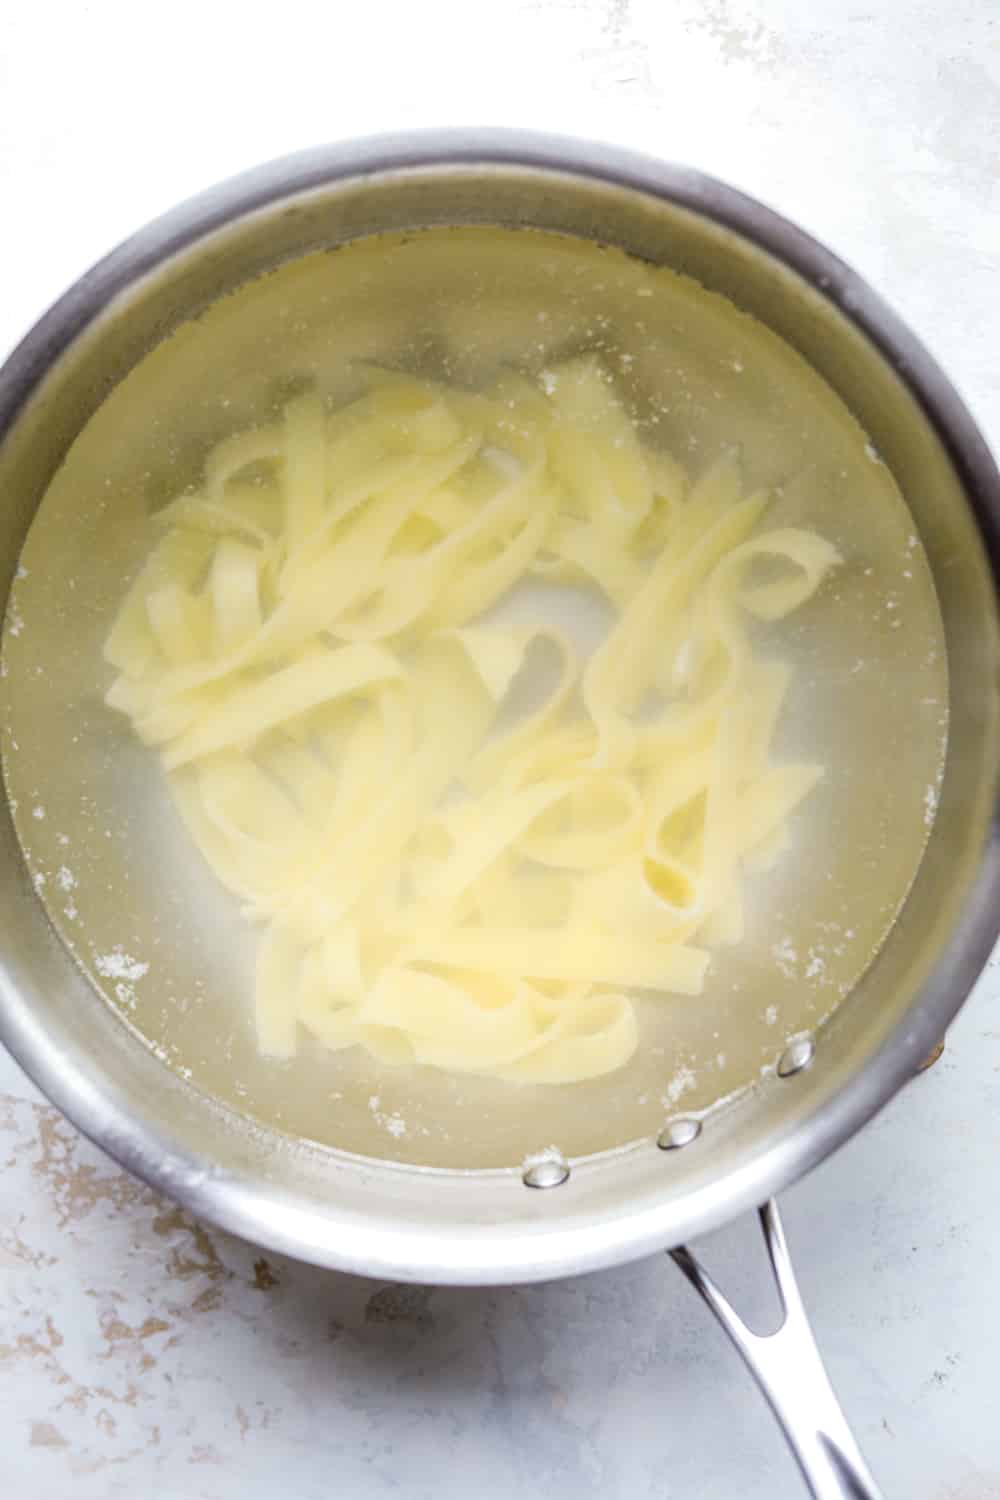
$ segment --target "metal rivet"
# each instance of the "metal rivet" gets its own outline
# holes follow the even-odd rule
[[[811,1065],[815,1054],[815,1044],[811,1037],[801,1037],[791,1042],[779,1058],[777,1065],[777,1074],[784,1079],[794,1075]]]
[[[700,1135],[702,1127],[700,1120],[690,1117],[682,1117],[669,1122],[661,1132],[657,1139],[657,1144],[661,1150],[676,1150],[687,1146]]]
[[[531,1188],[544,1189],[560,1186],[567,1181],[570,1175],[570,1167],[565,1160],[557,1156],[551,1156],[536,1161],[526,1167],[522,1175],[524,1185]]]

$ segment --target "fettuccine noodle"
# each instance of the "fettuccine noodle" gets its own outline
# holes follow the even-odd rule
[[[698,996],[714,946],[741,941],[744,880],[781,857],[790,816],[822,776],[821,766],[772,763],[769,746],[789,684],[789,668],[754,657],[747,617],[774,622],[806,603],[839,557],[818,534],[788,527],[760,532],[768,496],[744,495],[736,456],[725,455],[690,485],[679,463],[644,446],[599,361],[583,356],[546,373],[541,386],[509,373],[483,394],[453,389],[385,370],[365,370],[366,394],[331,415],[315,391],[292,399],[278,422],[224,439],[205,460],[203,485],[159,512],[160,538],[123,603],[104,649],[118,675],[106,698],[159,753],[180,814],[207,862],[263,931],[257,960],[256,1027],[262,1053],[291,1057],[305,1032],[329,1050],[363,1045],[381,1059],[547,1084],[584,1080],[622,1067],[639,1044],[635,994]],[[486,613],[520,583],[593,588],[615,609],[615,623],[587,661],[558,629],[491,622]],[[522,705],[539,672],[548,685]]]

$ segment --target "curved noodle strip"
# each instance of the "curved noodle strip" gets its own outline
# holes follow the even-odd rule
[[[371,685],[400,674],[400,665],[391,654],[376,646],[356,645],[336,651],[319,650],[262,680],[239,685],[222,705],[204,715],[200,722],[164,751],[164,765],[169,770],[232,745],[251,743],[270,729],[323,704],[368,689]]]

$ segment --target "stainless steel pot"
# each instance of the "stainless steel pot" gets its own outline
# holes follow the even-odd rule
[[[6,808],[0,829],[0,1034],[26,1071],[75,1124],[130,1169],[217,1225],[283,1252],[327,1266],[397,1279],[477,1284],[534,1280],[592,1270],[681,1243],[760,1203],[815,1165],[864,1124],[914,1072],[966,997],[997,936],[1000,884],[996,823],[1000,699],[997,572],[1000,565],[1000,479],[968,411],[929,355],[857,275],[792,224],[719,182],[616,151],[508,132],[461,132],[376,140],[310,152],[259,169],[193,200],[140,232],[87,274],[38,324],[0,372],[0,566],[8,588],[31,517],[68,447],[101,401],[157,339],[233,286],[289,257],[376,231],[434,224],[527,224],[597,240],[688,273],[767,324],[813,365],[866,427],[907,498],[932,567],[944,623],[950,667],[950,747],[934,832],[903,912],[873,966],[814,1038],[793,1044],[770,1079],[708,1125],[672,1120],[659,1138],[579,1161],[473,1172],[422,1170],[316,1147],[258,1127],[192,1089],[140,1045],[96,995],[49,925],[32,885]],[[794,1285],[776,1210],[769,1204],[761,1217],[788,1320],[775,1340],[758,1340],[743,1328],[687,1250],[674,1257],[734,1337],[783,1423],[816,1495],[874,1494],[822,1371]]]

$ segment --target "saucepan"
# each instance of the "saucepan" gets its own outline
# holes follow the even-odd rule
[[[208,1220],[277,1251],[332,1268],[407,1281],[494,1285],[580,1274],[667,1249],[731,1336],[770,1401],[815,1496],[876,1495],[820,1363],[795,1283],[774,1196],[854,1135],[918,1069],[970,991],[1000,928],[1000,857],[996,833],[1000,711],[1000,479],[969,413],[930,355],[856,273],[794,225],[735,190],[698,173],[575,141],[467,131],[370,140],[308,152],[253,171],[166,214],[98,264],[43,317],[0,372],[0,565],[8,598],[2,689],[6,801],[0,824],[0,1035],[22,1067],[68,1117],[123,1165]],[[794,858],[761,886],[763,905],[701,999],[650,1011],[637,1061],[607,1078],[549,1088],[436,1076],[342,1053],[276,1062],[256,1056],[244,1015],[246,950],[226,899],[182,842],[147,755],[105,705],[100,645],[135,563],[140,524],[189,478],[180,433],[200,451],[286,397],[285,376],[313,375],[334,354],[391,363],[403,334],[433,362],[439,339],[462,322],[468,348],[524,347],[531,324],[541,360],[553,351],[571,282],[594,309],[592,341],[629,323],[621,379],[657,384],[667,445],[696,473],[728,421],[749,482],[771,486],[783,514],[809,513],[835,543],[843,564],[786,642],[802,685],[788,743],[825,755],[828,774],[796,831]],[[778,1334],[762,1339],[746,1329],[686,1243],[751,1209],[758,1209],[785,1316]],[[463,282],[462,254],[434,270],[441,227],[457,234],[480,280]],[[384,262],[340,259],[340,246],[387,236]],[[608,276],[571,248],[604,246]],[[531,256],[537,234],[545,237],[548,283]]]

